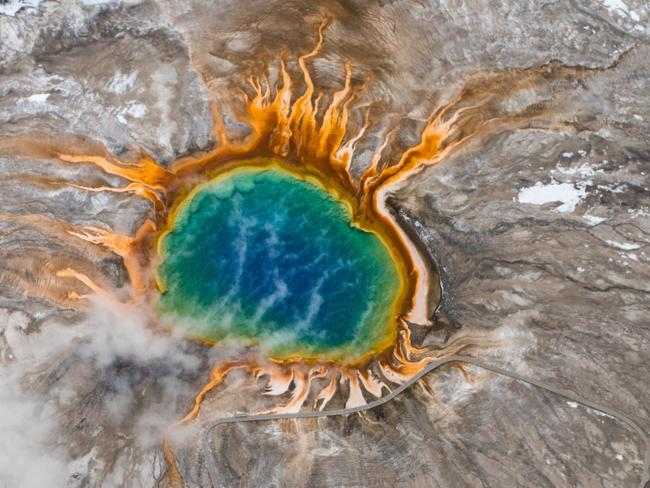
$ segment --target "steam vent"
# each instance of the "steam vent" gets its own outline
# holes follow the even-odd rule
[[[650,488],[650,65],[650,7],[641,0],[533,1],[338,1],[0,0],[0,488],[181,487],[396,488],[549,487]]]

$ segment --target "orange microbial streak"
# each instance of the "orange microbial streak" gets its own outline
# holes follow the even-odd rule
[[[168,485],[173,488],[178,488],[184,486],[183,478],[176,464],[174,453],[170,446],[169,440],[165,437],[163,440],[163,452],[166,462],[166,470],[163,474],[162,478],[166,480]]]

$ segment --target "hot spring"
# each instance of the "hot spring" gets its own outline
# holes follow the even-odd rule
[[[256,344],[273,359],[305,358],[355,362],[393,344],[396,336],[396,307],[404,284],[394,257],[379,235],[353,225],[350,210],[340,201],[316,183],[278,168],[238,168],[194,189],[174,212],[167,231],[160,236],[158,278],[161,293],[157,308],[163,322],[181,330],[185,335],[208,342],[236,339]]]

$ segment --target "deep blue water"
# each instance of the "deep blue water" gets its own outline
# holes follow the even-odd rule
[[[158,271],[165,288],[159,306],[164,319],[190,335],[212,340],[234,337],[254,340],[268,353],[276,357],[301,356],[326,356],[352,360],[372,351],[392,333],[391,323],[394,303],[400,290],[400,279],[395,264],[383,243],[374,235],[351,226],[348,213],[343,205],[318,186],[278,170],[242,170],[204,186],[186,201],[178,213],[171,232],[162,238],[161,249],[163,259]]]

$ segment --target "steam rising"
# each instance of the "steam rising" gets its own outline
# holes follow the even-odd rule
[[[98,453],[106,444],[109,435],[125,448],[115,458],[103,457],[102,462],[114,462],[115,466],[103,473],[113,478],[102,480],[108,486],[151,486],[152,477],[161,474],[160,442],[169,426],[173,424],[194,394],[204,358],[197,354],[192,345],[171,334],[157,332],[147,327],[146,313],[135,307],[119,307],[102,297],[93,297],[87,317],[76,325],[49,324],[38,333],[28,333],[28,319],[23,313],[0,312],[0,336],[3,344],[2,355],[6,363],[0,370],[0,486],[26,488],[81,485],[98,466]]]

